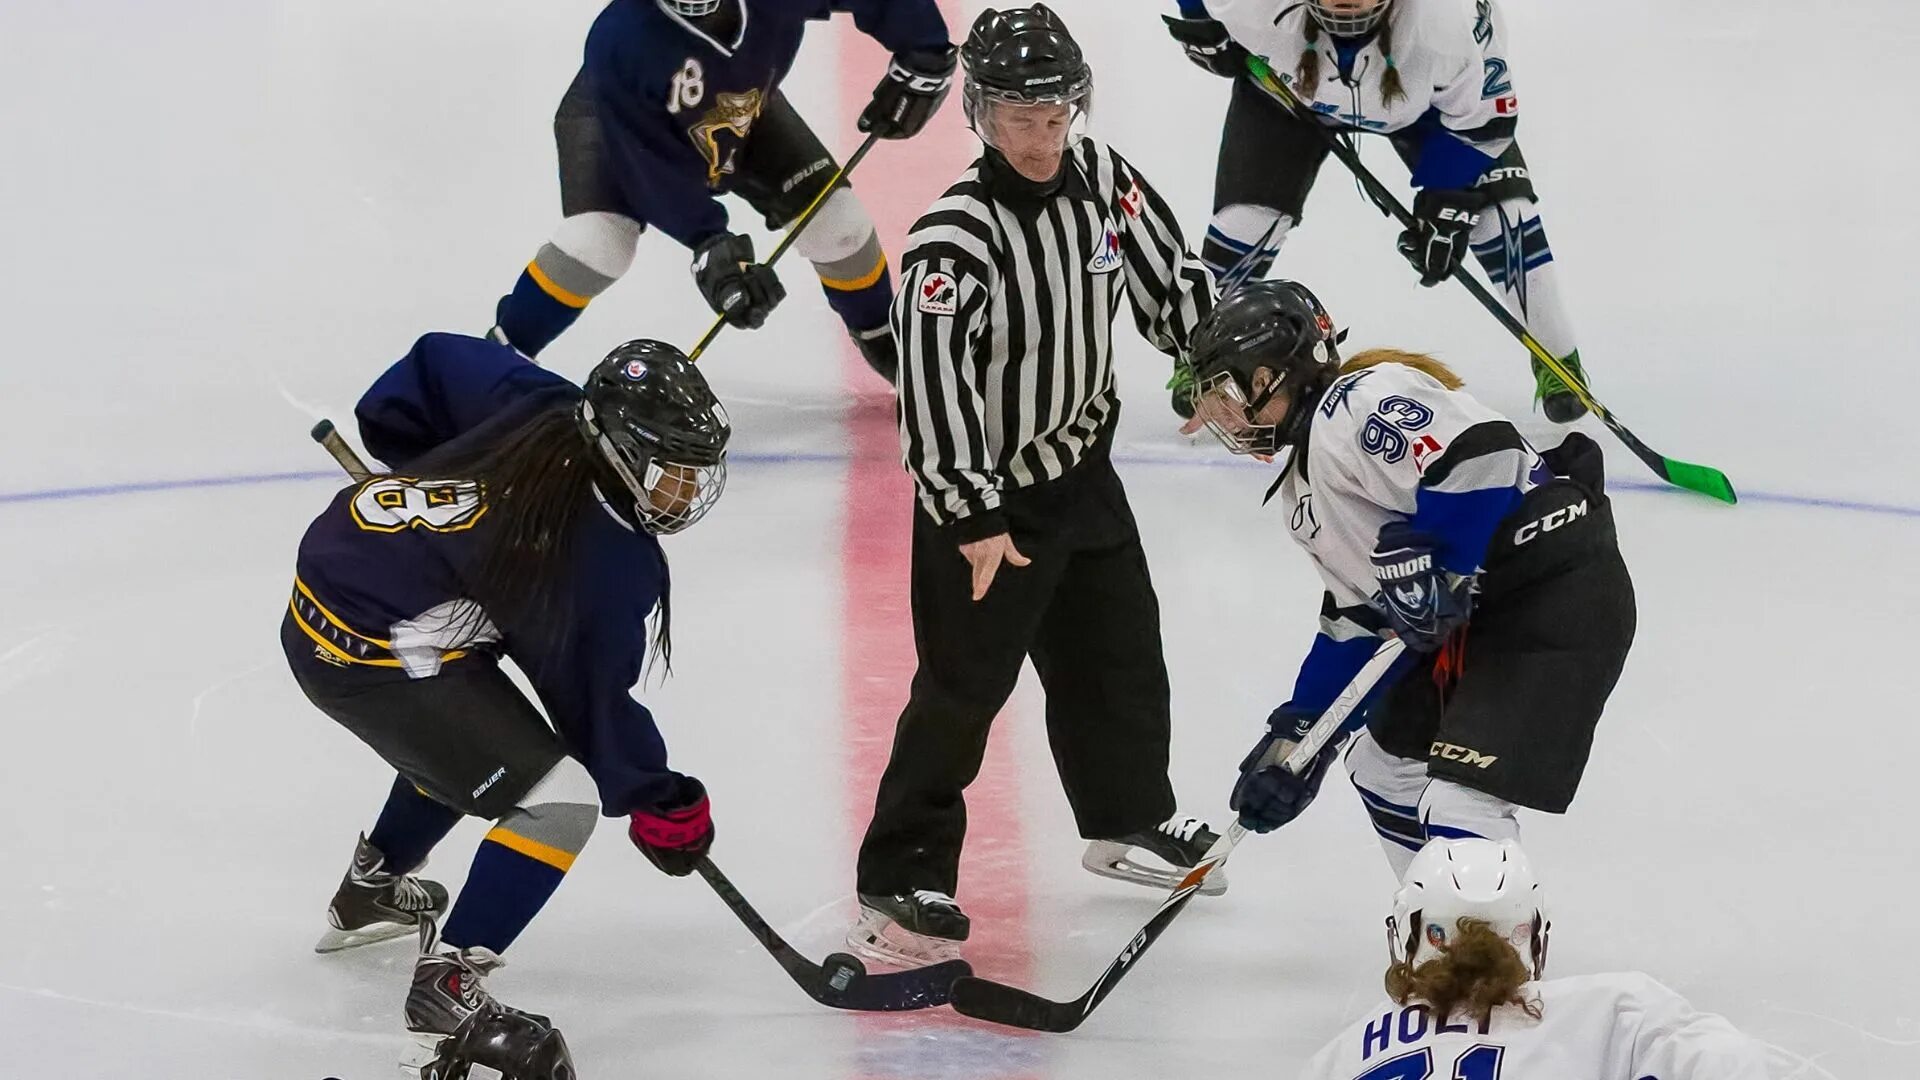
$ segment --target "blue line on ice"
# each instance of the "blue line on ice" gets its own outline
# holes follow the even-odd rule
[[[341,479],[338,470],[305,470],[297,471],[126,482],[78,487],[0,492],[0,505],[51,502],[158,492]],[[1745,490],[1740,490],[1741,503],[1768,504],[1835,510],[1895,517],[1920,518],[1920,507],[1781,492]],[[1118,465],[1138,467],[1252,467],[1256,464],[1231,458],[1211,459],[1118,454],[1114,460]],[[850,459],[841,453],[791,453],[737,452],[729,456],[734,462],[773,465],[842,463]],[[1686,493],[1652,480],[1609,478],[1608,489],[1679,496]]]

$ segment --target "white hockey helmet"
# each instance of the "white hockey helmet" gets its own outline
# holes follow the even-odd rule
[[[1342,37],[1360,37],[1372,31],[1387,16],[1392,0],[1308,0],[1307,6],[1314,21],[1330,34]]]
[[[1482,920],[1514,948],[1536,980],[1544,975],[1550,924],[1540,883],[1517,840],[1431,839],[1414,857],[1395,896],[1392,914],[1387,921],[1392,961],[1416,966],[1457,932],[1458,920],[1464,917]]]

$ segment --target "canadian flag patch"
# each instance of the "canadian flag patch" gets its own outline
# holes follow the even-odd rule
[[[1498,98],[1495,103],[1496,113],[1503,116],[1517,114],[1518,107],[1517,96],[1513,95]]]
[[[945,272],[934,271],[928,274],[920,283],[916,309],[922,313],[939,316],[953,316],[957,311],[958,286],[954,278]]]
[[[1444,448],[1442,443],[1432,435],[1421,435],[1414,443],[1412,449],[1417,472],[1423,473],[1428,463],[1438,455]]]
[[[1129,219],[1138,219],[1143,211],[1144,203],[1144,196],[1137,180],[1131,181],[1129,189],[1120,197],[1119,206]]]

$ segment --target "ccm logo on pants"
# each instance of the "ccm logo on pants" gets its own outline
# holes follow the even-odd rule
[[[1436,740],[1430,747],[1430,756],[1450,761],[1456,761],[1466,765],[1485,769],[1498,761],[1498,755],[1485,755],[1473,749]]]
[[[1523,545],[1543,534],[1553,531],[1587,515],[1589,507],[1585,499],[1579,503],[1553,511],[1539,519],[1528,523],[1519,528],[1514,535],[1515,546]]]

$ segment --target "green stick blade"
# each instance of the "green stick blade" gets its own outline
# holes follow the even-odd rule
[[[1664,478],[1678,487],[1703,494],[1729,504],[1737,503],[1737,495],[1728,477],[1721,471],[1712,467],[1664,458]]]

